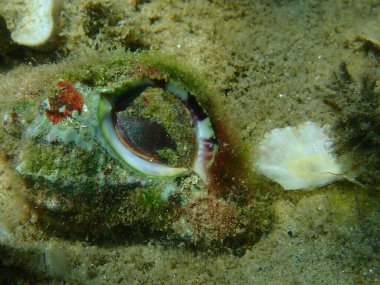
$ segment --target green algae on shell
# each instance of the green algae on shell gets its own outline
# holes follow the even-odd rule
[[[210,90],[198,73],[173,59],[160,55],[155,52],[127,53],[121,50],[105,51],[99,56],[96,51],[86,50],[83,57],[74,57],[53,66],[45,65],[35,67],[31,72],[35,84],[27,87],[25,96],[1,106],[0,112],[3,117],[3,125],[0,129],[1,149],[8,157],[15,170],[24,178],[27,188],[22,194],[38,211],[41,223],[58,232],[105,234],[127,228],[129,234],[142,231],[147,235],[162,231],[174,238],[178,236],[193,243],[209,245],[227,240],[254,240],[262,229],[260,222],[268,219],[270,210],[260,211],[247,216],[244,209],[253,203],[245,199],[232,202],[218,194],[217,189],[226,181],[230,169],[241,169],[232,165],[216,180],[218,174],[215,170],[221,170],[229,163],[219,159],[217,168],[213,169],[211,165],[205,165],[209,182],[196,171],[191,170],[191,157],[200,154],[194,145],[194,132],[191,123],[191,108],[183,108],[183,95],[197,101],[197,107],[212,112],[209,120],[204,120],[206,125],[214,124],[218,120],[219,135],[226,118],[225,114],[217,114],[217,106],[213,101]],[[112,105],[102,105],[101,101],[113,100],[121,98],[124,105],[119,115],[140,115],[154,125],[159,124],[164,133],[168,133],[175,143],[157,154],[160,163],[165,158],[172,159],[169,168],[186,168],[181,176],[154,177],[135,170],[122,160],[105,137],[97,117],[100,108],[105,107],[112,112]],[[144,80],[155,82],[156,86],[148,106],[144,102],[144,96],[137,96],[137,102],[123,102],[132,84],[139,84]],[[173,106],[177,106],[173,112],[178,113],[188,124],[180,131],[171,114]],[[226,221],[206,218],[225,211],[229,213]],[[66,97],[78,99],[79,106],[66,104]],[[194,215],[199,215],[214,225],[198,221]],[[188,148],[188,152],[175,151],[181,146]],[[74,89],[79,93],[83,102],[75,95],[71,96]],[[55,120],[47,115],[47,109],[49,114],[63,119]],[[220,229],[215,231],[216,223],[223,222]],[[173,148],[176,153],[166,153]],[[201,132],[196,135],[201,137],[205,135]],[[229,144],[227,140],[223,150]],[[239,150],[238,144],[233,150]],[[241,180],[234,180],[238,185]],[[223,227],[224,222],[230,226]],[[183,153],[186,159],[181,160]]]

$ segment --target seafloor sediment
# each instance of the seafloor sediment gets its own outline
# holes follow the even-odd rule
[[[268,131],[309,121],[331,126],[329,136],[335,140],[337,153],[349,153],[356,177],[310,191],[283,191],[281,187],[256,173],[259,188],[270,189],[271,224],[265,228],[260,238],[233,247],[209,248],[153,236],[137,239],[122,235],[123,239],[76,235],[71,236],[63,222],[64,234],[46,220],[41,223],[41,216],[19,193],[28,186],[11,167],[9,154],[3,153],[1,157],[0,186],[0,283],[77,284],[375,284],[380,282],[379,182],[379,147],[380,39],[377,33],[380,11],[378,1],[172,1],[82,1],[63,1],[56,24],[55,44],[42,47],[22,47],[11,40],[11,34],[24,12],[21,2],[0,3],[0,99],[7,105],[45,83],[32,75],[42,71],[45,79],[54,66],[61,69],[66,58],[79,53],[84,49],[156,50],[191,65],[213,86],[222,112],[226,113],[241,146],[249,147],[253,167],[258,145]],[[263,189],[248,189],[262,193]],[[49,67],[39,69],[43,63]]]

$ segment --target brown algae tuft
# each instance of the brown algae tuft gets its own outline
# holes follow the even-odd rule
[[[340,120],[333,126],[334,130],[338,135],[337,145],[341,153],[350,152],[351,160],[354,162],[350,171],[357,174],[357,182],[371,189],[379,189],[380,159],[380,102],[379,98],[380,92],[380,75],[378,71],[378,62],[375,68],[369,68],[364,73],[361,69],[357,75],[349,71],[349,65],[342,61],[337,71],[333,74],[333,78],[328,86],[330,91],[329,97],[326,97],[324,102],[330,106],[336,113],[340,115]]]

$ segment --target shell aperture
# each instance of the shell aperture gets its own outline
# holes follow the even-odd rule
[[[132,82],[117,92],[104,91],[99,101],[98,112],[98,118],[103,136],[116,154],[121,160],[135,170],[150,176],[167,177],[176,176],[185,173],[189,167],[174,167],[166,164],[155,155],[160,148],[165,148],[172,149],[175,147],[171,137],[168,135],[163,127],[153,121],[129,114],[127,109],[137,97],[150,88],[158,88],[163,90],[181,102],[188,112],[191,125],[194,130],[195,144],[195,153],[190,166],[204,181],[207,181],[207,175],[208,167],[213,161],[217,148],[215,144],[215,139],[209,118],[194,96],[190,94],[175,82],[170,80],[167,84],[164,80],[139,79]]]

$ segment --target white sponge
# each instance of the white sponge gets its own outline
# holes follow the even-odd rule
[[[343,170],[332,153],[331,149],[333,142],[325,133],[325,129],[318,124],[308,121],[295,127],[278,128],[273,130],[266,134],[259,146],[259,157],[255,164],[259,172],[280,184],[286,190],[292,190],[308,188],[313,188],[323,186],[343,178]]]

